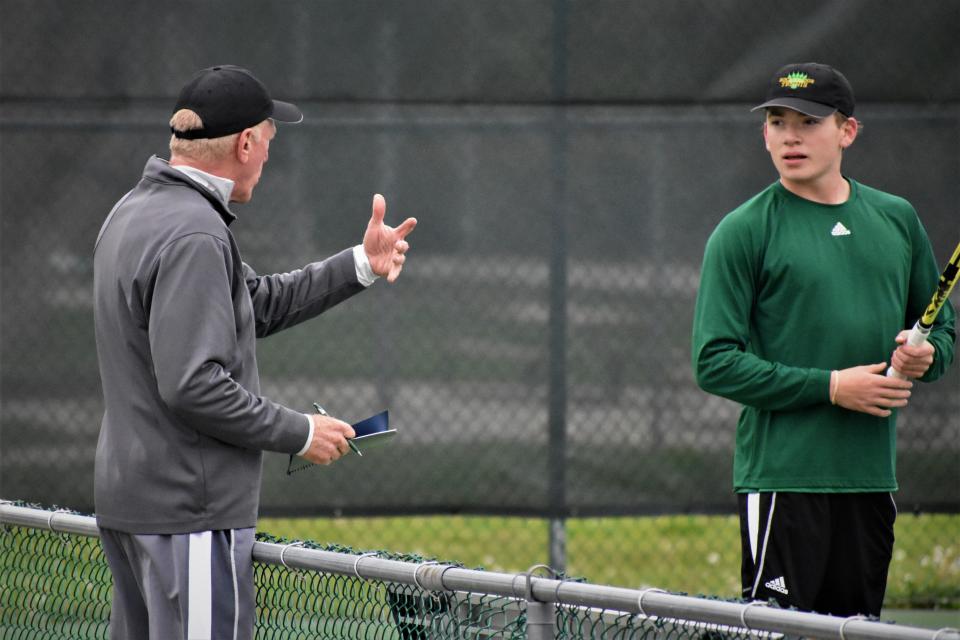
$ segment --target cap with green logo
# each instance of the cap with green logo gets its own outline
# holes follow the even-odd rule
[[[768,86],[765,102],[753,108],[755,110],[771,107],[780,107],[792,109],[811,116],[823,118],[837,111],[848,117],[853,115],[855,103],[852,87],[843,74],[828,65],[816,63],[799,63],[785,65],[775,73]]]

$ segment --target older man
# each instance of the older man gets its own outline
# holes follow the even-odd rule
[[[96,455],[95,502],[105,553],[115,580],[110,634],[113,639],[252,638],[255,607],[251,553],[258,507],[263,450],[297,454],[314,463],[329,464],[347,452],[353,430],[347,423],[322,415],[306,415],[261,396],[254,340],[305,321],[363,290],[380,275],[393,282],[400,274],[408,247],[405,237],[417,223],[411,217],[395,228],[384,225],[385,202],[378,194],[362,244],[289,273],[260,277],[243,262],[230,226],[236,218],[229,204],[250,201],[277,131],[275,122],[299,122],[303,117],[296,106],[272,99],[264,86],[249,71],[232,65],[201,70],[182,89],[171,119],[170,162],[150,157],[140,182],[116,204],[97,237],[94,262],[95,326],[105,409]]]

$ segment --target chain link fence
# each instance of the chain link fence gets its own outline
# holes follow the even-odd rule
[[[310,541],[291,541],[261,534],[252,548],[256,594],[255,638],[262,639],[298,639],[385,638],[403,640],[495,638],[505,640],[604,640],[608,638],[727,640],[754,638],[814,637],[827,639],[956,640],[960,635],[956,628],[924,629],[856,616],[844,618],[780,609],[775,603],[693,598],[654,588],[635,590],[588,584],[559,575],[540,564],[518,574],[489,573],[406,554],[379,551],[360,553],[342,545],[319,545]],[[107,638],[112,591],[111,576],[102,553],[94,518],[5,502],[0,505],[0,637],[6,639]]]
[[[197,68],[227,62],[249,66],[281,98],[298,103],[307,115],[303,124],[281,128],[253,203],[238,207],[234,231],[246,261],[260,273],[289,270],[360,241],[373,192],[386,195],[389,221],[418,216],[409,262],[396,285],[382,284],[311,322],[259,343],[264,395],[303,411],[315,401],[351,422],[388,408],[401,437],[370,456],[287,477],[284,456],[267,456],[262,504],[263,515],[324,517],[450,514],[531,518],[543,525],[518,528],[530,537],[509,541],[546,561],[547,520],[568,522],[568,564],[577,566],[577,548],[609,547],[608,565],[618,565],[617,549],[644,546],[643,566],[659,563],[665,554],[648,540],[604,538],[604,517],[734,513],[730,476],[737,405],[702,393],[693,382],[689,358],[691,321],[704,242],[720,217],[776,178],[760,142],[760,120],[750,112],[772,70],[789,60],[819,59],[844,70],[857,90],[864,133],[845,158],[845,172],[864,183],[907,197],[916,207],[942,264],[957,241],[960,194],[960,2],[857,1],[841,3],[552,1],[469,3],[286,2],[267,11],[253,3],[101,3],[0,0],[0,182],[0,495],[92,511],[92,459],[102,412],[92,325],[92,244],[112,203],[135,183],[149,154],[167,155],[166,119],[179,86]],[[934,390],[921,385],[899,420],[898,470],[901,512],[956,512],[960,503],[960,376],[956,365]],[[727,560],[703,563],[718,552],[701,539],[674,570],[695,575],[736,572],[734,536]],[[959,524],[947,519],[946,578],[946,602],[960,603]],[[491,533],[482,543],[495,560],[505,545]],[[440,536],[432,519],[420,537]],[[237,37],[256,32],[253,45]]]

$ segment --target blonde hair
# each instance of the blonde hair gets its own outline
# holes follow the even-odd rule
[[[187,139],[179,138],[172,134],[170,140],[169,146],[171,154],[196,161],[209,162],[219,161],[231,153],[239,136],[239,132],[215,138]],[[188,109],[181,109],[174,113],[169,122],[171,128],[177,131],[189,131],[203,128],[202,118],[195,112]],[[262,122],[253,127],[253,140],[260,140]]]

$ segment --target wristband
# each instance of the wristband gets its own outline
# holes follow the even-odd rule
[[[838,370],[831,371],[830,392],[830,401],[832,405],[836,405],[836,400],[839,389],[840,383],[840,376]]]

